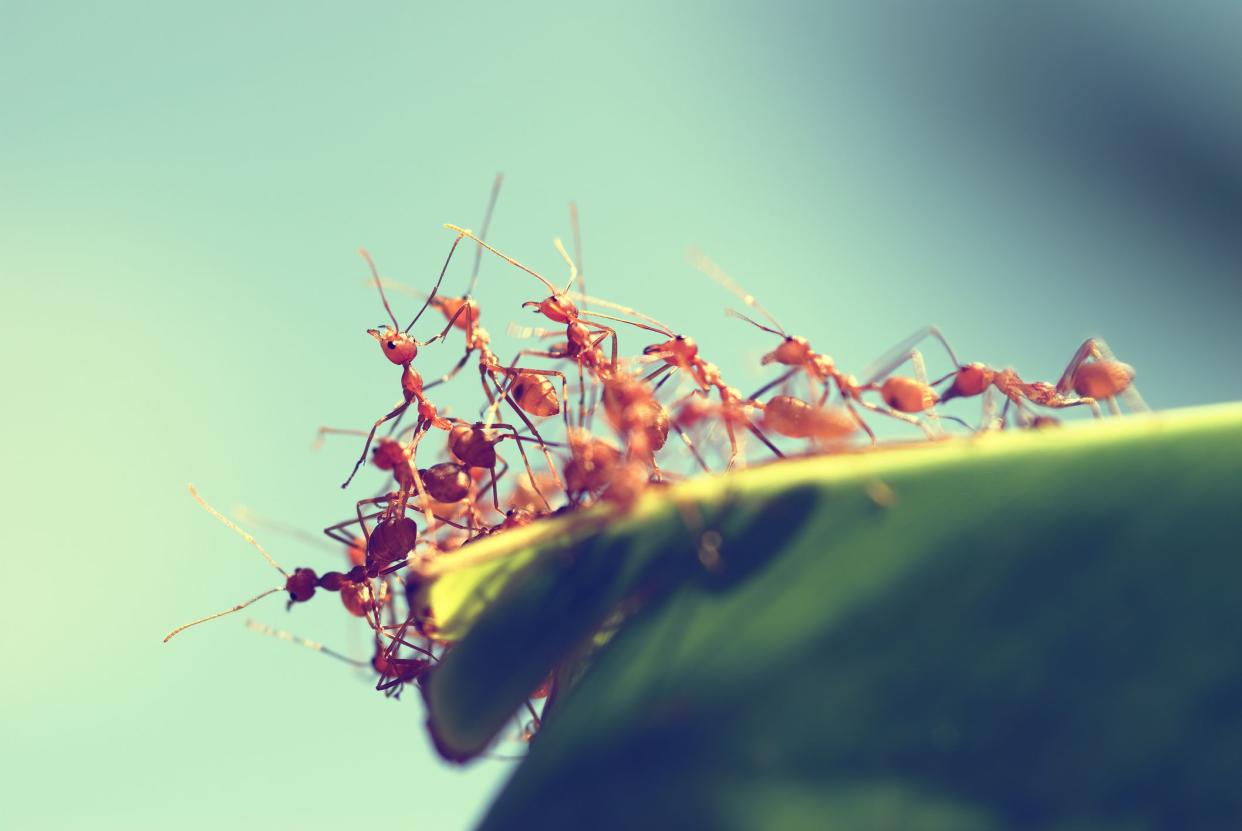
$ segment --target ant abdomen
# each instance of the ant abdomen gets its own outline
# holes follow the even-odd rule
[[[457,424],[450,430],[449,443],[450,450],[463,464],[473,467],[491,469],[495,467],[497,459],[495,448],[497,438],[480,424],[471,425]]]
[[[414,549],[418,535],[418,528],[414,520],[407,517],[380,522],[369,536],[367,544],[367,571],[382,568],[395,561],[407,556],[410,551]]]
[[[903,413],[919,413],[928,410],[937,403],[938,397],[934,390],[927,384],[916,379],[903,376],[893,376],[884,381],[880,388],[881,395],[886,404],[893,409]]]
[[[468,496],[473,479],[462,465],[450,462],[436,464],[425,470],[419,471],[427,493],[439,503],[455,503]]]
[[[829,440],[846,438],[857,429],[857,423],[846,411],[836,408],[817,408],[802,400],[787,395],[777,395],[764,404],[763,426],[787,438]]]
[[[1115,397],[1129,388],[1135,376],[1135,371],[1130,365],[1114,360],[1097,360],[1081,364],[1073,374],[1073,389],[1080,396],[1103,400]]]
[[[519,373],[512,388],[514,399],[525,412],[540,417],[552,416],[560,412],[561,405],[552,382],[543,376],[532,373]]]

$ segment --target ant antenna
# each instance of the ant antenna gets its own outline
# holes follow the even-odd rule
[[[636,317],[649,323],[658,328],[660,333],[670,337],[675,336],[675,332],[669,326],[650,316],[640,312],[635,309],[609,301],[576,292],[567,293],[573,299],[594,304]],[[631,321],[621,320],[632,325],[639,325]],[[599,313],[591,312],[592,315],[604,316]],[[609,318],[617,320],[619,318]]]
[[[191,484],[189,490],[194,499],[206,510],[228,527],[243,537],[246,541],[255,546],[269,563],[288,580],[289,575],[254,538],[208,504]],[[254,597],[229,609],[209,615],[178,627],[173,630],[163,639],[164,644],[181,632],[196,625],[216,619],[238,611],[271,594],[281,591],[286,588],[287,583],[265,591]]]
[[[364,259],[368,265],[372,275],[374,284],[378,290],[384,307],[393,323],[394,330],[400,327],[391,308],[385,294],[382,281],[379,275],[376,267],[368,251],[363,247],[359,247],[359,253]]]
[[[577,267],[574,263],[573,259],[571,259],[562,242],[559,238],[554,238],[553,242],[554,246],[569,266],[570,270],[570,276],[565,288],[561,293],[567,293],[573,286],[574,282],[578,279],[579,273]]]
[[[909,353],[918,342],[929,336],[935,339],[943,346],[955,368],[962,366],[947,340],[936,326],[926,326],[918,330],[892,348],[880,358],[868,365],[860,377],[866,378],[865,383],[872,383],[892,371],[909,358]]]
[[[279,630],[250,619],[246,620],[246,626],[253,631],[285,641],[300,645],[350,664],[360,668],[370,668],[370,663],[358,660],[337,652],[318,642],[296,636],[284,630]]]
[[[687,258],[693,267],[734,294],[746,305],[757,311],[772,324],[780,336],[787,336],[786,332],[773,315],[758,303],[754,296],[744,290],[718,265],[696,247],[691,247],[687,252]]]
[[[787,337],[786,333],[762,324],[747,316],[730,308],[726,308],[725,313],[728,316],[740,319],[749,323],[761,330],[778,336]]]
[[[584,269],[578,208],[576,202],[569,202],[569,209],[570,221],[574,244],[574,257],[578,264],[578,272],[580,291],[585,295],[586,288],[585,283]]]
[[[412,321],[403,331],[408,332],[426,310],[436,295],[444,278],[446,272],[454,253],[464,234],[459,234],[452,244],[436,283],[431,292],[427,297],[423,305]]]
[[[481,227],[480,236],[485,239],[488,233],[492,216],[503,181],[503,173],[498,172],[495,178]],[[483,252],[482,247],[477,247],[472,273],[465,296],[468,297],[472,295],[476,286]]]
[[[164,644],[181,632],[196,625],[216,619],[241,610],[261,599],[271,594],[281,591],[285,588],[280,586],[268,590],[248,600],[229,609],[196,620],[178,627],[171,632],[162,640]]]
[[[291,576],[276,562],[257,540],[207,503],[191,483],[188,489],[193,498],[207,511],[257,549],[274,569],[287,579]]]
[[[490,245],[470,231],[451,224],[445,224],[444,227],[459,234],[459,238],[466,237],[472,240],[507,262],[533,276],[546,286],[552,295],[558,294],[555,287],[545,278],[533,270]]]

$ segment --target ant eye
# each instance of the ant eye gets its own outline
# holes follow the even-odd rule
[[[396,348],[396,346],[395,342],[391,340],[387,342],[387,348],[391,350]]]

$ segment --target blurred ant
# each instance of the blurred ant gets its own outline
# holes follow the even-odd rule
[[[307,648],[358,668],[372,670],[377,676],[376,690],[385,692],[385,696],[399,698],[401,687],[406,683],[416,680],[429,670],[436,658],[429,650],[406,643],[429,657],[399,659],[387,655],[384,647],[377,642],[375,653],[370,661],[359,660],[335,651],[318,642],[296,636],[286,631],[273,628],[253,620],[246,620],[246,626],[253,631]]]
[[[1006,400],[1005,408],[1014,405],[1026,421],[1047,423],[1048,416],[1025,415],[1026,403],[1052,409],[1087,405],[1097,417],[1103,416],[1098,401],[1107,401],[1113,414],[1121,413],[1115,399],[1123,396],[1131,410],[1147,410],[1146,406],[1131,385],[1136,373],[1132,367],[1117,360],[1102,339],[1088,338],[1076,351],[1056,385],[1045,382],[1026,382],[1012,369],[998,370],[979,362],[961,363],[937,327],[927,327],[914,333],[906,342],[910,347],[927,336],[935,337],[946,349],[956,369],[931,383],[936,385],[952,379],[952,383],[939,398],[943,402],[958,398],[976,397],[991,389],[997,390]]]
[[[927,380],[921,354],[911,348],[914,343],[906,342],[896,347],[894,357],[882,359],[868,375],[866,382],[859,383],[855,376],[840,372],[831,357],[812,349],[806,338],[789,334],[772,315],[715,263],[700,251],[693,249],[688,253],[691,263],[704,274],[724,287],[765,318],[771,327],[729,308],[726,313],[784,340],[778,347],[762,357],[762,364],[777,363],[790,368],[776,379],[760,388],[749,397],[754,400],[768,391],[785,383],[800,371],[805,372],[812,386],[819,385],[820,393],[815,405],[787,395],[769,413],[765,405],[765,420],[770,419],[773,431],[791,438],[808,438],[813,436],[797,435],[809,431],[817,437],[834,440],[849,435],[838,415],[810,416],[811,412],[824,407],[833,384],[837,387],[846,410],[875,444],[878,439],[853,405],[920,427],[931,438],[936,433],[912,414],[928,412],[935,418],[934,406],[939,399]],[[909,359],[914,365],[917,377],[892,376],[892,372]],[[862,393],[878,390],[885,403],[881,406],[862,399]]]

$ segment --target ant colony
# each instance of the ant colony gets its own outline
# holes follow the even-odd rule
[[[368,252],[360,251],[388,320],[367,332],[399,374],[400,396],[365,429],[322,427],[318,434],[356,437],[361,451],[342,487],[349,486],[367,463],[385,476],[380,494],[355,500],[349,517],[324,529],[340,570],[285,569],[250,535],[209,505],[191,485],[191,494],[206,510],[254,546],[282,580],[246,601],[173,629],[165,642],[191,627],[238,611],[283,590],[289,607],[324,593],[338,595],[346,613],[364,622],[372,645],[365,661],[252,621],[252,629],[320,651],[372,675],[377,690],[392,698],[433,670],[453,644],[441,636],[427,600],[428,583],[464,560],[458,550],[473,541],[594,505],[600,518],[628,510],[644,493],[692,476],[800,455],[864,449],[880,443],[872,422],[898,422],[921,442],[1005,429],[1038,429],[1059,423],[1051,411],[1086,406],[1095,417],[1146,408],[1133,385],[1134,369],[1116,359],[1103,340],[1090,339],[1079,346],[1055,383],[1025,380],[1011,369],[964,361],[934,325],[917,330],[856,376],[844,370],[802,336],[793,335],[706,255],[691,250],[690,264],[734,295],[747,310],[727,312],[771,340],[761,364],[775,364],[773,377],[749,395],[729,384],[689,336],[632,307],[586,295],[577,209],[569,206],[574,255],[557,239],[553,244],[568,273],[559,285],[490,244],[486,238],[502,180],[497,175],[478,234],[451,224],[449,251],[427,294],[381,277]],[[540,327],[509,326],[508,332],[529,341],[507,363],[495,352],[474,294],[483,257],[496,257],[534,290],[522,307],[538,315]],[[474,368],[482,391],[476,418],[460,418],[432,402],[437,389],[454,381]],[[463,295],[440,292],[455,254],[463,247],[475,249],[471,274]],[[550,678],[531,693],[516,738],[527,741],[539,731],[541,702],[556,691]],[[421,297],[421,307],[405,327],[393,311],[386,288]],[[947,372],[932,379],[920,345],[944,352]],[[973,420],[940,411],[954,399],[978,399]],[[429,382],[415,365],[434,353],[444,353],[442,373]],[[442,325],[418,326],[428,309],[442,317]],[[638,347],[622,348],[632,338],[644,341]]]

